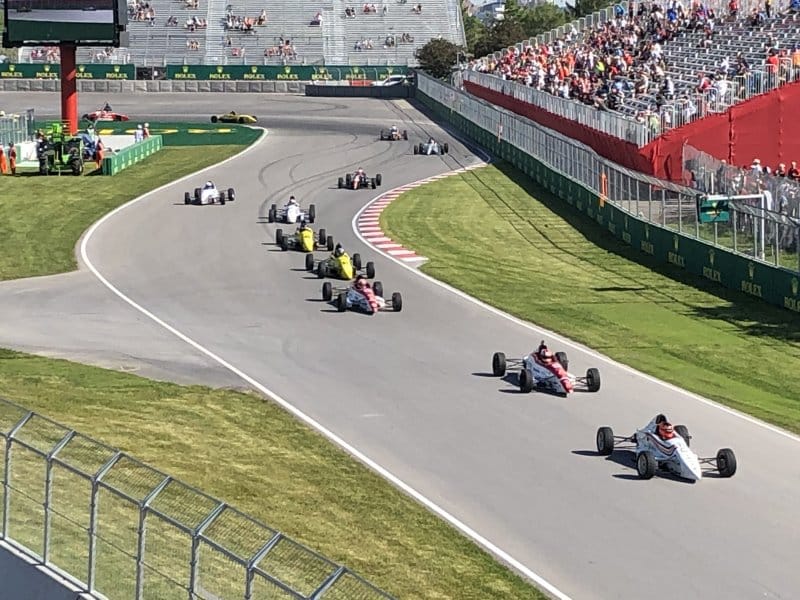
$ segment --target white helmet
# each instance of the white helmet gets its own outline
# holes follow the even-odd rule
[[[207,181],[205,185],[206,190],[207,189],[210,189],[214,187],[214,186],[213,182],[209,181]]]

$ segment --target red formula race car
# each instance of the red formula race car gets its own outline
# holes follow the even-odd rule
[[[129,116],[112,111],[109,106],[105,108],[96,110],[92,112],[84,114],[82,118],[92,122],[125,121],[129,121]]]

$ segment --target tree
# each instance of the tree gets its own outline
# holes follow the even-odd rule
[[[486,37],[486,28],[482,22],[478,18],[473,15],[471,15],[462,7],[462,18],[464,26],[467,51],[472,54],[475,54],[476,46]]]
[[[598,11],[599,10],[616,4],[613,0],[575,0],[573,11],[578,18],[586,16]]]
[[[447,40],[441,39],[433,39],[417,50],[417,58],[420,64],[420,68],[436,78],[443,79],[449,75],[458,61],[458,54],[463,52],[463,48]]]
[[[525,33],[527,37],[534,37],[538,35],[552,30],[564,24],[568,21],[568,14],[562,9],[553,4],[546,2],[535,6],[526,11],[524,18],[524,23]]]

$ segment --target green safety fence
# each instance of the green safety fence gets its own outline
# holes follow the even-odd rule
[[[137,163],[152,155],[162,149],[163,145],[162,135],[153,135],[147,139],[129,146],[110,156],[104,157],[102,163],[102,174],[112,176]]]
[[[166,78],[172,80],[225,81],[379,81],[395,75],[408,73],[408,66],[301,66],[250,65],[166,65]],[[60,79],[60,65],[54,64],[2,63],[0,67],[0,79]],[[136,65],[87,64],[77,66],[76,78],[90,80],[134,80],[136,76]]]
[[[563,200],[614,236],[644,254],[721,285],[796,312],[800,312],[800,281],[798,274],[783,268],[763,263],[640,219],[609,202],[601,202],[597,192],[553,170],[535,158],[523,152],[504,139],[498,139],[497,133],[486,130],[418,90],[416,98],[441,118],[495,155],[512,164],[549,191]]]

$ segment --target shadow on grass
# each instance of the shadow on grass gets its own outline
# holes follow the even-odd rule
[[[495,165],[497,169],[573,228],[589,242],[602,249],[621,258],[640,264],[661,275],[714,296],[728,304],[724,306],[707,307],[685,304],[693,315],[702,318],[720,320],[735,326],[742,332],[748,335],[792,342],[800,342],[800,319],[791,319],[788,311],[725,288],[673,266],[653,259],[618,240],[583,214],[538,184],[507,162],[499,161]],[[607,287],[593,288],[599,293],[610,291],[641,291],[651,289],[650,285],[629,288]],[[597,264],[599,269],[610,271],[609,264]],[[570,248],[559,248],[560,252],[571,253]],[[480,179],[480,171],[472,171],[472,175]],[[590,256],[579,256],[583,260],[591,260]]]

